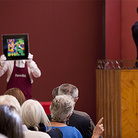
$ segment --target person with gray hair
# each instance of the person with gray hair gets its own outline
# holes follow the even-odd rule
[[[59,86],[55,87],[52,91],[53,100],[58,94],[58,91],[59,87],[57,87]]]
[[[52,128],[58,128],[62,131],[63,135],[63,138],[83,138],[83,137],[80,132],[76,127],[72,126],[67,126],[66,124],[67,120],[71,117],[72,114],[74,109],[74,105],[75,103],[73,98],[69,95],[59,95],[55,97],[52,102],[50,108],[51,116],[52,120],[51,124]],[[104,131],[103,124],[101,124],[101,123],[103,119],[104,118],[101,118],[94,129],[93,134],[91,137],[92,138],[99,138],[99,137],[103,132]]]
[[[74,109],[74,100],[72,100],[72,97],[68,95],[59,95],[55,97],[52,102],[50,108],[51,116],[52,120],[51,125],[53,130],[53,128],[58,128],[62,131],[63,135],[63,138],[83,138],[80,132],[75,127],[69,126],[66,125],[66,121],[68,120],[72,113]]]
[[[92,137],[95,126],[95,125],[89,115],[85,112],[80,111],[76,110],[74,110],[71,116],[67,122],[67,125],[71,126],[75,126],[81,133],[83,137],[84,138],[90,138]],[[58,95],[71,95],[74,100],[75,103],[75,105],[79,98],[79,92],[78,88],[74,85],[67,83],[65,83],[61,85],[57,87],[56,86],[56,90],[55,87],[52,92],[52,93],[53,98]],[[50,120],[50,115],[48,115],[48,116]],[[99,137],[102,138],[102,135]],[[55,91],[57,92],[53,92],[53,91]]]
[[[47,132],[48,134],[47,133],[47,138],[51,137],[56,138],[61,138],[63,137],[62,132],[58,129],[51,130],[51,124],[42,106],[38,101],[33,99],[28,99],[30,100],[27,100],[22,104],[21,109],[21,113],[23,124],[25,124],[29,130],[34,131],[41,132],[39,131],[43,132]]]
[[[71,84],[68,83],[60,85],[58,91],[58,95],[63,95],[63,94],[67,95],[71,95],[75,102],[78,100],[78,94],[79,92],[77,87]]]

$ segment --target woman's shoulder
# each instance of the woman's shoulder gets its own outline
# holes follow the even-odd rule
[[[46,134],[48,133],[38,131],[34,131],[28,130],[29,131],[24,131],[25,138],[31,137],[30,138],[32,137],[35,138],[50,138],[50,135]]]
[[[56,138],[63,138],[63,136],[62,131],[58,128],[55,128],[51,129],[51,130],[47,132],[51,137]]]

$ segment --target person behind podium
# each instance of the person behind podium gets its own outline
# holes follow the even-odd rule
[[[136,21],[134,25],[133,25],[131,29],[132,29],[132,35],[136,46],[137,54],[136,60],[138,60],[138,21]],[[136,61],[135,66],[138,67],[138,62],[137,63]],[[138,13],[138,6],[137,8],[137,15]]]

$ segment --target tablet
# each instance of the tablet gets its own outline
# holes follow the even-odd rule
[[[28,59],[28,52],[29,52],[28,48],[29,50],[28,45],[28,34],[15,34],[11,35],[2,35],[3,43],[3,54],[6,56],[7,60],[17,60]]]

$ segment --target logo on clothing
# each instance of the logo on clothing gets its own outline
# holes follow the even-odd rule
[[[15,74],[15,77],[22,77],[26,78],[26,74]]]

